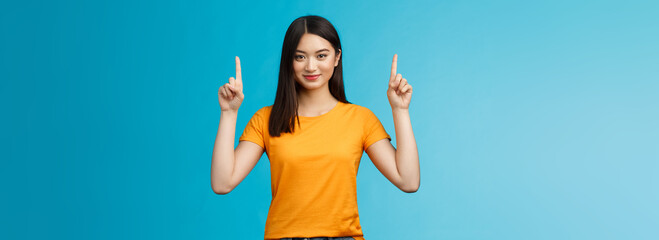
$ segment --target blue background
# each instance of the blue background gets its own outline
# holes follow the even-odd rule
[[[236,140],[255,110],[273,104],[283,37],[290,22],[301,15],[318,14],[333,22],[342,40],[347,99],[374,111],[390,134],[394,133],[391,111],[385,94],[393,53],[399,53],[398,69],[414,88],[410,113],[420,153],[421,185],[417,193],[405,194],[384,178],[365,155],[358,176],[358,204],[365,238],[371,239],[659,239],[659,4],[655,1],[299,1],[281,2],[261,1],[3,1],[0,5],[0,101],[2,105],[2,195],[0,231],[1,239],[262,239],[271,196],[269,164],[265,155],[244,181],[229,195],[214,195],[210,185],[211,155],[220,116],[217,89],[235,73],[234,56],[241,56],[246,99],[239,112]]]

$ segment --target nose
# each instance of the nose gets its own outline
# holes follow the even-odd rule
[[[315,72],[317,65],[314,59],[310,59],[307,63],[305,67],[305,70],[308,72]]]

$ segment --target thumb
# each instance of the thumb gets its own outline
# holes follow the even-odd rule
[[[244,97],[244,95],[242,89],[240,89],[236,86],[229,85],[229,87],[236,95],[237,96],[241,99],[245,98]]]

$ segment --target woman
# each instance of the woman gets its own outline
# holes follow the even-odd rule
[[[244,98],[240,62],[236,56],[236,78],[231,77],[218,91],[221,117],[212,157],[211,182],[213,190],[218,194],[227,194],[247,176],[265,151],[271,163],[271,176],[272,198],[265,229],[265,239],[364,239],[359,220],[356,195],[356,177],[361,157],[364,150],[379,171],[398,188],[409,193],[417,191],[420,181],[418,153],[408,110],[412,92],[412,88],[402,76],[396,73],[397,54],[393,59],[387,94],[392,110],[396,130],[397,150],[390,143],[391,139],[376,116],[368,109],[348,102],[345,97],[342,72],[341,45],[337,32],[330,22],[320,16],[304,16],[293,21],[286,32],[283,44],[278,86],[274,105],[259,109],[248,123],[234,151],[235,128],[238,110]]]

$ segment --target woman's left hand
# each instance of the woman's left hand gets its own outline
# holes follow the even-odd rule
[[[412,86],[408,84],[407,79],[403,78],[401,74],[397,74],[397,54],[394,54],[391,71],[390,79],[387,94],[392,110],[399,109],[408,109],[411,100],[412,90]]]

